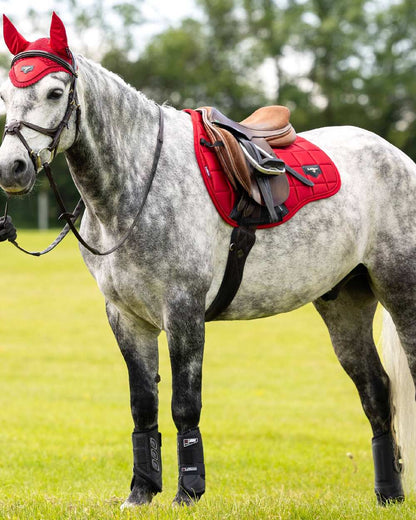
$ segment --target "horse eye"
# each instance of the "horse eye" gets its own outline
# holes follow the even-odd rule
[[[63,90],[61,89],[53,89],[48,93],[47,98],[52,100],[56,100],[60,98],[63,94]]]

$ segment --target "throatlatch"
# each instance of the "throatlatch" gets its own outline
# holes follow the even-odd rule
[[[152,492],[155,494],[162,491],[162,482],[161,435],[158,431],[157,427],[149,431],[133,432],[132,436],[134,460],[133,477],[131,484],[131,490],[138,481],[145,481],[150,487]]]
[[[385,433],[372,439],[372,446],[375,474],[375,491],[379,505],[385,505],[390,502],[401,502],[405,499],[401,481],[401,464],[398,455],[395,442],[391,433]]]
[[[199,499],[205,493],[205,470],[203,449],[202,438],[198,427],[183,434],[178,434],[177,439],[178,455],[179,473],[178,492],[177,499],[181,500],[179,496],[184,494],[183,499],[187,497],[193,500]]]

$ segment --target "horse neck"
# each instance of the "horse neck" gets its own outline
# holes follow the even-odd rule
[[[81,118],[79,134],[75,144],[67,152],[67,157],[73,178],[90,213],[95,215],[103,224],[107,224],[116,217],[123,217],[122,212],[128,218],[137,206],[142,190],[150,174],[158,129],[158,106],[128,85],[120,78],[96,64],[82,58],[79,61],[79,77],[78,94],[81,107]]]

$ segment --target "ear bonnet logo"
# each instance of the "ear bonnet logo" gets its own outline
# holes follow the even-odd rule
[[[21,67],[21,71],[25,74],[26,74],[34,70],[34,65],[29,66],[27,65]]]

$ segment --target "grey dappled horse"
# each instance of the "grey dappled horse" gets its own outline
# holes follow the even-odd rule
[[[231,228],[223,222],[208,195],[195,157],[192,125],[189,115],[168,106],[160,107],[115,75],[83,57],[78,57],[78,98],[80,106],[78,132],[75,111],[62,133],[58,151],[65,153],[72,176],[86,206],[80,230],[86,240],[102,249],[111,248],[130,227],[141,203],[145,204],[132,234],[124,245],[108,256],[95,256],[81,246],[81,253],[106,300],[108,319],[128,367],[133,420],[134,476],[126,506],[148,503],[161,488],[160,436],[158,432],[158,336],[163,329],[167,333],[172,370],[172,416],[178,431],[179,481],[176,503],[191,503],[205,492],[205,474],[201,436],[199,429],[205,325],[204,313],[217,293],[224,272]],[[402,430],[407,419],[411,430],[415,425],[413,380],[404,377],[406,369],[416,378],[416,236],[416,166],[405,154],[376,135],[352,126],[314,129],[301,135],[322,148],[334,161],[341,174],[342,187],[334,197],[310,203],[283,225],[257,232],[257,240],[247,260],[241,287],[231,305],[217,318],[223,320],[246,320],[283,313],[312,301],[328,327],[338,359],[355,384],[374,434],[373,445],[378,502],[403,499],[399,457],[404,460],[405,471],[414,469],[414,451],[408,455],[410,433]],[[72,75],[57,71],[25,88],[15,88],[8,78],[0,90],[7,108],[7,121],[29,121],[44,128],[54,128],[65,115]],[[0,185],[10,195],[30,191],[36,179],[36,168],[20,138],[7,133],[0,149]],[[404,368],[392,367],[389,379],[381,363],[372,337],[372,324],[377,302],[381,302],[392,318],[385,326],[391,338],[385,360],[390,363],[400,362]],[[153,183],[145,201],[144,194],[152,168],[159,129],[159,109],[164,114],[164,142]],[[23,125],[20,133],[34,151],[48,147],[52,138]],[[404,402],[406,420],[392,421],[398,405],[389,403],[392,393]],[[400,386],[406,380],[409,392],[405,395]],[[347,277],[350,272],[359,272],[354,278]]]

